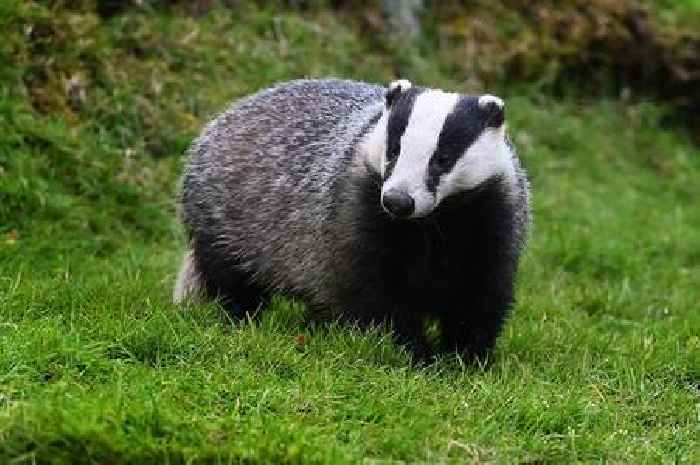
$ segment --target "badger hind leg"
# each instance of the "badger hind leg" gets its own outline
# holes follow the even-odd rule
[[[203,288],[199,274],[196,270],[195,263],[192,250],[187,250],[184,255],[182,263],[174,286],[172,298],[175,304],[180,304],[187,300],[198,301],[201,297]]]
[[[238,262],[225,247],[217,245],[213,237],[198,232],[193,239],[192,262],[202,294],[211,299],[216,299],[233,318],[242,319],[248,314],[257,312],[267,300],[268,293],[266,289],[256,284],[252,278],[251,274],[242,270]]]

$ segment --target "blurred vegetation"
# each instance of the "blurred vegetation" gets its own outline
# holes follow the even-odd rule
[[[314,0],[304,1],[57,0],[37,1],[10,0],[0,3],[0,63],[2,118],[0,122],[0,172],[11,172],[21,180],[5,185],[0,192],[0,231],[20,229],[29,217],[55,229],[55,218],[68,215],[61,224],[70,230],[120,230],[133,224],[147,236],[168,234],[163,225],[174,207],[159,193],[172,190],[170,173],[178,160],[167,155],[181,155],[203,122],[232,99],[267,84],[293,76],[341,75],[382,82],[397,76],[467,92],[487,89],[532,96],[566,96],[584,100],[611,95],[625,99],[656,98],[669,110],[661,113],[662,124],[689,129],[700,138],[700,31],[690,19],[699,17],[700,8],[695,1],[647,5],[632,0],[502,1],[428,1],[422,18],[424,33],[420,39],[410,43],[392,34],[375,0],[358,2]],[[98,200],[111,205],[93,215],[84,214]],[[136,206],[152,204],[152,211]]]
[[[695,0],[680,2],[640,2],[636,0],[578,0],[529,2],[524,0],[489,1],[485,0],[447,0],[426,2],[423,36],[417,45],[387,35],[387,22],[375,0],[352,2],[340,0],[215,1],[147,0],[55,0],[30,4],[19,10],[6,6],[15,16],[14,30],[22,29],[24,36],[14,36],[26,47],[25,60],[15,71],[26,69],[24,80],[36,109],[76,111],[82,97],[125,81],[127,69],[130,80],[141,81],[146,77],[130,74],[148,71],[157,76],[168,70],[187,70],[200,39],[197,32],[182,37],[183,43],[169,43],[152,28],[158,10],[165,9],[183,18],[200,17],[215,8],[226,8],[238,27],[251,20],[252,10],[299,12],[313,20],[332,11],[355,31],[365,30],[372,50],[389,54],[395,75],[430,75],[430,68],[437,68],[433,74],[446,74],[458,85],[472,89],[524,87],[529,91],[557,95],[645,97],[658,98],[681,110],[682,118],[668,123],[687,124],[697,131],[700,127],[700,50],[700,4]],[[178,86],[177,79],[150,86],[140,105],[132,106],[136,118],[147,119],[148,103],[157,98],[165,85]],[[187,125],[186,107],[172,111],[172,124],[181,127]],[[175,140],[150,140],[154,152],[167,150],[169,145],[182,146]],[[111,23],[112,34],[122,35],[121,39],[111,43],[100,28],[103,23]],[[274,34],[276,25],[258,24],[256,31]],[[128,68],[107,69],[107,62],[118,63]],[[152,138],[147,125],[139,128]],[[117,53],[113,62],[104,53]],[[281,53],[279,59],[294,58]]]
[[[1,44],[0,59],[4,62],[0,100],[0,173],[13,173],[0,179],[0,231],[5,232],[43,224],[48,235],[82,231],[97,237],[112,237],[120,241],[134,229],[145,238],[172,233],[174,186],[172,175],[179,158],[204,121],[231,100],[264,85],[296,75],[350,74],[358,71],[357,63],[363,60],[364,78],[381,81],[390,77],[377,72],[379,57],[372,58],[364,45],[356,42],[350,32],[339,28],[336,17],[321,12],[313,22],[293,14],[276,14],[253,6],[195,18],[181,10],[162,16],[146,8],[136,8],[129,14],[104,19],[91,1],[69,7],[61,2],[40,3],[13,1],[2,3],[0,16],[6,40]],[[63,240],[59,247],[85,246],[103,250],[114,245],[81,241],[79,245]],[[323,45],[330,33],[337,48],[331,49]],[[124,231],[124,235],[102,234],[107,231]]]
[[[575,93],[579,89],[594,97],[629,92],[663,98],[681,106],[697,106],[700,101],[700,34],[695,23],[684,25],[684,16],[674,16],[663,22],[644,5],[632,0],[579,0],[534,2],[511,0],[503,2],[446,2],[437,11],[441,50],[451,55],[454,62],[465,65],[465,73],[479,76],[491,85],[500,84],[512,85],[522,81],[537,85],[539,90],[565,94]]]

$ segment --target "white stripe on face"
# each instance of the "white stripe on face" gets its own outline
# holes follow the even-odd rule
[[[417,96],[406,128],[401,138],[401,150],[395,166],[389,178],[384,183],[383,192],[392,189],[401,189],[413,197],[415,204],[415,211],[413,216],[421,216],[430,212],[435,207],[435,196],[427,190],[426,177],[429,162],[438,144],[438,138],[446,118],[453,110],[460,98],[458,94],[448,93],[438,90],[426,90]]]
[[[372,168],[383,177],[385,172],[387,143],[387,132],[388,112],[385,110],[374,128],[365,137],[361,149],[366,155],[367,161]]]
[[[437,188],[438,202],[452,194],[472,189],[495,176],[503,176],[505,182],[515,182],[516,174],[512,158],[513,154],[505,142],[505,125],[498,128],[487,128],[481,134],[459,159],[452,169],[441,178]]]

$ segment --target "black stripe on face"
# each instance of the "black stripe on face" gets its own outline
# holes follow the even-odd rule
[[[412,87],[394,98],[390,109],[389,118],[387,124],[387,144],[386,159],[387,163],[383,179],[387,179],[391,174],[401,151],[401,139],[406,129],[416,98],[425,89],[416,87]]]
[[[478,107],[478,97],[462,97],[457,103],[452,111],[446,118],[439,135],[437,147],[430,160],[426,182],[427,189],[434,194],[441,176],[450,171],[465,152],[476,140],[483,131],[490,123],[488,116]]]

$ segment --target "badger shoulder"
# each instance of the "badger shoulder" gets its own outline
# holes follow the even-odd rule
[[[292,120],[299,119],[313,118],[320,122],[323,117],[332,119],[361,109],[384,98],[385,88],[377,85],[357,81],[336,79],[303,79],[279,83],[235,102],[218,119],[225,119],[227,115],[239,113],[250,115],[254,112],[256,117],[254,121],[260,118],[274,118],[280,115],[293,115]],[[275,118],[280,122],[284,122],[281,118]]]
[[[218,165],[235,156],[240,161],[246,154],[263,162],[264,169],[265,160],[286,155],[290,157],[320,154],[299,149],[313,146],[315,150],[326,150],[325,145],[342,143],[346,139],[351,144],[354,135],[382,104],[385,91],[383,87],[356,81],[335,79],[320,79],[316,80],[298,80],[281,83],[234,102],[230,107],[211,121],[190,148],[189,155],[190,162],[210,162]]]

